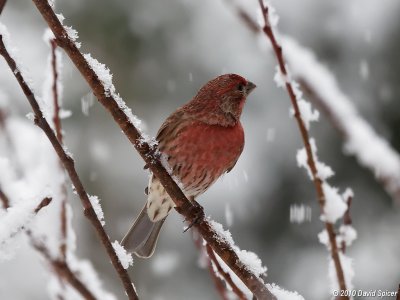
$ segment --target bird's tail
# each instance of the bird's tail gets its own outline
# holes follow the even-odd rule
[[[159,221],[153,222],[150,219],[147,212],[147,206],[146,204],[123,239],[121,243],[125,248],[128,252],[133,253],[138,256],[144,258],[148,258],[153,255],[161,228],[166,218]]]

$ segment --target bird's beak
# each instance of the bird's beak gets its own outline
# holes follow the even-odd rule
[[[246,94],[249,95],[256,87],[257,86],[253,83],[249,81],[248,81],[246,85]]]

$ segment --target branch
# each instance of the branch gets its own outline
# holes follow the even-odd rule
[[[10,204],[9,198],[7,196],[2,190],[0,186],[0,199],[2,203],[4,209],[5,209],[9,208]]]
[[[60,144],[63,145],[63,138],[61,121],[60,116],[60,105],[58,83],[59,78],[57,60],[57,45],[55,39],[50,39],[49,42],[51,49],[51,66],[53,83],[52,84],[53,106],[54,107],[53,116],[53,122],[57,138]],[[61,233],[60,252],[61,256],[64,261],[66,260],[67,246],[67,234],[68,236],[67,227],[67,191],[66,184],[65,180],[61,183],[60,188],[62,197],[61,204],[60,220],[61,228]],[[63,166],[60,160],[60,168],[63,172]]]
[[[105,231],[96,215],[96,214],[75,168],[73,159],[66,153],[50,126],[44,117],[37,101],[33,93],[27,84],[21,73],[17,67],[15,61],[9,54],[4,44],[2,35],[0,33],[0,53],[4,58],[8,64],[23,91],[29,102],[35,114],[35,124],[41,128],[48,138],[68,173],[71,180],[81,200],[84,210],[85,215],[89,220],[95,229],[109,256],[113,265],[117,272],[124,286],[129,299],[139,299],[132,285],[132,283],[128,273],[123,267]],[[45,1],[47,6],[49,4]]]
[[[204,240],[203,239],[196,229],[192,229],[192,234],[193,240],[195,245],[202,255],[205,251],[207,254],[207,265],[209,273],[213,280],[217,290],[223,300],[229,299],[227,292],[226,284],[229,284],[231,287],[233,292],[237,295],[239,300],[243,300],[247,299],[246,297],[233,281],[229,273],[225,272],[222,268],[213,251],[211,247],[207,244],[203,244]],[[225,282],[224,283],[218,275],[217,272],[224,278]],[[214,268],[215,265],[216,271]]]
[[[86,287],[76,276],[70,269],[66,262],[63,260],[56,260],[52,258],[48,250],[44,244],[37,241],[33,236],[31,230],[26,230],[25,232],[29,238],[32,245],[37,251],[41,253],[48,262],[53,268],[59,278],[63,278],[73,286],[85,299],[94,300],[96,299]],[[40,202],[34,210],[35,215],[43,208],[50,204],[53,198],[47,197]],[[9,199],[3,192],[2,194]]]
[[[47,197],[43,199],[35,209],[34,212],[36,214],[43,208],[47,206],[51,203],[52,199],[51,197]]]
[[[91,300],[96,300],[96,298],[69,267],[65,260],[53,259],[45,245],[36,241],[30,231],[27,232],[33,247],[39,252],[40,252],[50,265],[58,276],[66,281],[72,286],[81,294],[84,299]]]
[[[400,285],[399,283],[399,288],[398,288],[396,300],[400,300]]]
[[[0,0],[0,16],[4,8],[7,1],[8,0]]]
[[[152,172],[160,181],[178,208],[178,212],[182,214],[189,223],[193,223],[205,240],[221,258],[243,282],[258,299],[276,299],[264,284],[263,280],[250,271],[240,259],[230,244],[213,229],[209,222],[204,219],[198,217],[202,212],[201,206],[192,204],[185,196],[178,186],[163,166],[156,154],[156,149],[148,144],[137,128],[132,123],[126,113],[127,108],[120,98],[118,100],[116,93],[110,93],[75,45],[53,11],[46,0],[32,0],[55,35],[57,44],[64,49],[67,54],[88,83],[98,100],[111,114],[124,133],[149,167]]]
[[[334,127],[342,136],[347,144],[352,143],[366,145],[374,145],[373,152],[366,154],[370,147],[353,147],[352,151],[348,151],[348,154],[353,154],[361,165],[369,170],[374,174],[377,181],[382,184],[387,193],[396,201],[400,204],[400,155],[381,137],[374,130],[359,114],[348,97],[339,88],[333,75],[310,54],[312,54],[300,45],[296,45],[296,56],[286,47],[285,51],[290,67],[296,66],[296,72],[292,67],[293,76],[296,77],[303,91],[308,94],[310,101],[314,103],[325,115]],[[256,34],[260,33],[262,30],[259,26],[246,11],[231,0],[226,0],[249,30]],[[363,128],[363,134],[353,131],[355,121],[359,124],[358,129]],[[282,42],[287,46],[291,39],[287,37],[282,36]],[[388,161],[384,164],[391,168],[382,168],[382,158]],[[332,95],[331,97],[327,93],[327,85]],[[358,139],[356,140],[356,134],[358,138],[363,137],[362,144]],[[318,84],[314,84],[314,78],[318,78]],[[322,80],[326,84],[320,84]],[[339,105],[342,109],[336,109]],[[351,123],[345,121],[351,119]],[[294,43],[290,43],[293,48]],[[379,148],[379,152],[375,151]]]
[[[377,181],[382,184],[387,193],[397,202],[400,203],[400,155],[383,138],[379,136],[369,124],[359,115],[345,95],[337,88],[336,94],[341,96],[336,96],[330,101],[320,93],[321,89],[316,87],[308,78],[299,76],[298,81],[304,92],[308,94],[311,101],[326,115],[333,125],[335,129],[339,132],[347,143],[359,144],[359,147],[351,150],[351,154],[355,155],[359,163],[373,172]],[[361,135],[359,131],[357,133],[358,137],[363,137],[363,141],[355,140],[355,134],[353,130],[355,122],[362,125],[358,127],[364,129]],[[370,148],[364,145],[374,145],[374,154],[371,160],[366,153]],[[346,107],[345,116],[342,111],[335,109],[334,104],[341,104],[341,107]],[[391,162],[384,164],[390,166],[390,168],[383,168],[382,159]],[[326,77],[325,79],[334,84],[334,78]],[[317,73],[315,77],[322,78]],[[345,120],[351,120],[351,124]],[[375,151],[379,148],[379,152]]]
[[[285,85],[291,101],[294,111],[294,116],[297,122],[305,148],[307,156],[307,162],[311,171],[313,181],[316,191],[321,212],[324,213],[325,201],[325,194],[322,185],[322,181],[319,177],[317,168],[310,142],[308,131],[302,118],[293,86],[291,81],[286,80]],[[269,39],[272,45],[279,67],[281,74],[287,79],[288,74],[281,47],[277,41],[274,34],[268,12],[269,8],[265,5],[263,0],[259,0],[259,2],[265,24],[263,31]],[[340,289],[340,290],[346,291],[346,286],[343,269],[341,263],[339,255],[339,251],[336,240],[336,236],[333,224],[329,222],[324,222],[326,230],[328,234],[329,240],[331,246],[330,250],[332,259],[333,260]],[[346,295],[343,299],[350,299]]]
[[[352,225],[352,220],[350,212],[350,208],[352,203],[353,197],[352,195],[348,197],[347,202],[347,209],[344,215],[343,220],[343,225],[348,226]],[[345,253],[346,251],[346,243],[343,239],[342,244],[342,252]]]
[[[247,298],[244,294],[237,286],[233,281],[229,273],[225,272],[222,268],[216,257],[214,252],[211,247],[207,244],[206,243],[206,248],[208,256],[210,260],[211,268],[213,263],[217,269],[218,273],[222,276],[232,289],[233,292],[237,295],[239,300],[244,300]]]
[[[59,75],[58,72],[57,59],[56,55],[57,45],[55,39],[50,39],[51,53],[51,65],[53,81],[52,87],[53,101],[54,110],[53,115],[53,121],[57,138],[60,144],[63,144],[63,137],[62,132],[61,121],[59,116],[60,112],[60,106],[58,88],[58,79]]]

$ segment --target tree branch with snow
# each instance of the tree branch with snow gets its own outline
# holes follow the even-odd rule
[[[51,91],[53,103],[53,113],[52,120],[57,139],[62,146],[63,144],[63,137],[61,119],[60,115],[61,111],[60,91],[61,87],[60,80],[61,54],[57,47],[54,37],[50,31],[46,31],[45,38],[51,49],[50,61],[51,75],[52,82],[51,83]],[[66,179],[60,183],[60,188],[62,196],[61,202],[60,221],[61,238],[59,247],[62,260],[66,260],[68,232],[67,203],[67,192]],[[64,172],[61,160],[60,162],[60,172]]]
[[[297,80],[303,90],[309,97],[310,101],[314,103],[323,113],[337,131],[341,134],[344,139],[344,153],[348,155],[355,155],[359,164],[368,169],[374,174],[377,181],[382,184],[387,193],[392,197],[394,201],[400,203],[400,155],[384,138],[380,136],[364,118],[359,113],[349,97],[340,88],[334,75],[317,59],[312,51],[301,45],[291,37],[281,34],[280,39],[286,61],[291,71],[291,76]],[[249,30],[256,34],[262,32],[262,29],[245,10],[236,4],[231,0],[225,0],[235,11],[235,12]],[[318,77],[318,81],[314,80]]]
[[[328,166],[318,161],[316,154],[316,148],[315,141],[310,138],[309,131],[310,122],[318,119],[318,112],[312,110],[311,105],[301,98],[301,93],[296,82],[292,80],[288,71],[284,57],[282,48],[275,35],[274,31],[278,18],[274,13],[273,9],[262,0],[258,0],[264,21],[264,25],[262,29],[271,43],[275,55],[278,62],[277,73],[275,79],[279,87],[285,87],[290,98],[293,109],[293,116],[295,117],[305,148],[299,151],[297,156],[298,164],[306,169],[314,185],[317,194],[317,198],[321,212],[321,218],[324,222],[325,228],[329,242],[327,246],[330,251],[331,256],[336,273],[337,282],[340,290],[346,291],[349,283],[346,279],[340,252],[337,243],[334,225],[337,219],[344,215],[346,205],[337,193],[337,189],[331,187],[325,180],[334,173]],[[341,299],[350,299],[347,295]]]
[[[95,229],[109,256],[113,265],[117,272],[123,284],[129,299],[138,299],[138,297],[126,269],[122,265],[99,219],[98,218],[91,202],[76,171],[72,157],[68,154],[58,140],[55,134],[43,114],[34,94],[23,76],[15,61],[10,55],[3,40],[3,36],[4,32],[0,32],[0,53],[4,58],[12,71],[34,112],[34,121],[37,126],[41,128],[48,138],[64,166],[83,205],[85,215],[89,220]]]
[[[239,300],[243,300],[247,299],[246,295],[243,292],[235,283],[229,273],[224,271],[215,254],[211,247],[208,245],[197,231],[196,229],[192,229],[192,233],[193,239],[195,245],[199,251],[200,255],[200,265],[203,266],[203,257],[206,261],[205,264],[215,284],[217,291],[223,300],[230,299],[228,294],[231,290],[237,297]],[[228,286],[230,289],[228,291]]]
[[[75,288],[84,299],[91,300],[95,300],[97,299],[87,287],[77,276],[71,269],[64,259],[56,259],[51,256],[49,251],[44,243],[40,242],[36,239],[35,239],[30,231],[27,231],[28,235],[30,239],[32,245],[46,260],[60,279],[62,279],[69,283],[71,286]],[[59,296],[62,297],[62,295]]]

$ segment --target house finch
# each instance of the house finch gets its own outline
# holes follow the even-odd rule
[[[204,85],[193,99],[170,115],[162,125],[157,134],[158,149],[166,158],[175,178],[180,181],[183,193],[191,200],[203,193],[223,174],[230,171],[236,163],[244,147],[244,134],[240,118],[246,98],[256,86],[251,82],[236,74],[224,74],[210,81]],[[122,245],[130,252],[134,252],[139,257],[150,257],[154,251],[161,227],[170,211],[175,205],[159,181],[155,176],[151,176],[148,187],[148,199],[143,209],[122,241]]]

